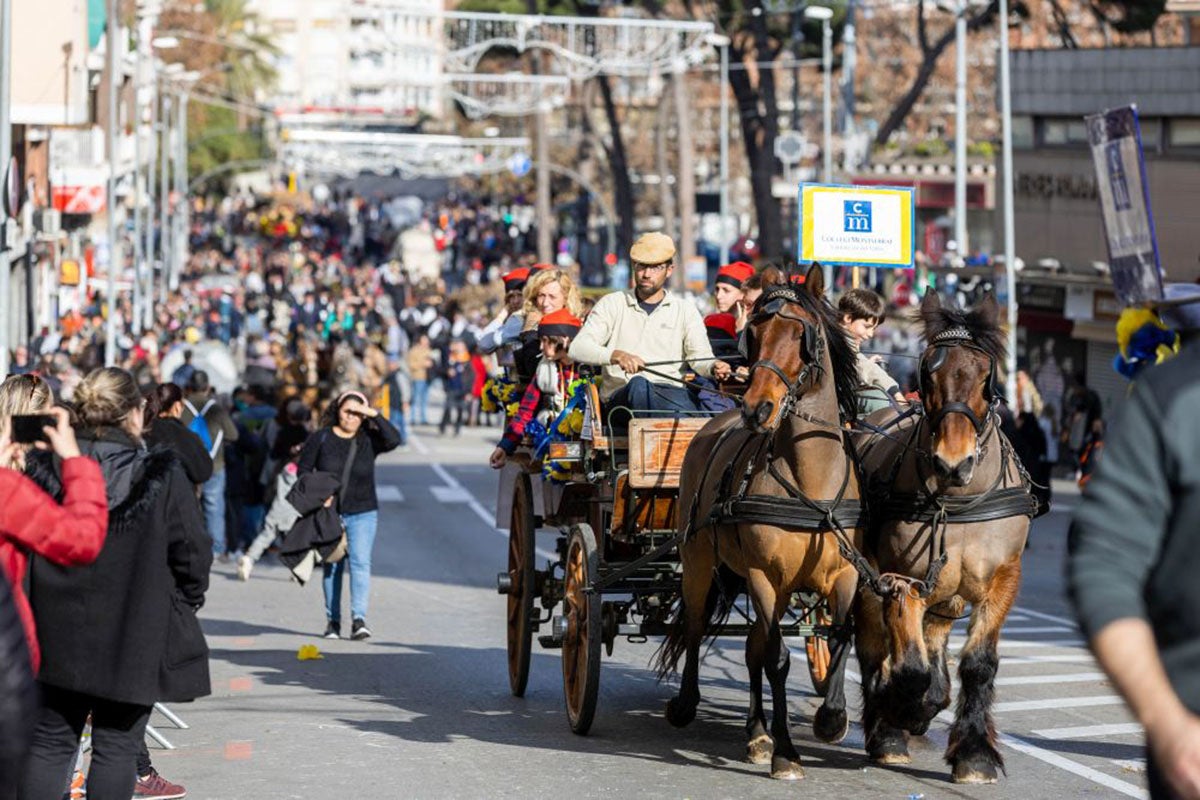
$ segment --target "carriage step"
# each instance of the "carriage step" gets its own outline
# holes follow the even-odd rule
[[[545,649],[561,649],[563,643],[561,638],[558,638],[553,635],[543,635],[538,637],[538,640],[541,647]]]

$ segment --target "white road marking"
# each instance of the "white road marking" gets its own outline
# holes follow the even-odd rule
[[[1032,731],[1034,735],[1048,739],[1059,740],[1092,737],[1126,735],[1143,735],[1143,726],[1138,723],[1121,723],[1119,724],[1108,724],[1040,729]]]
[[[1050,648],[1082,648],[1085,643],[1080,639],[1032,640],[1025,640],[1002,638],[999,643],[1001,649]],[[957,650],[965,645],[967,639],[954,637],[949,640],[948,645],[952,650]]]
[[[1036,685],[1095,682],[1106,680],[1107,676],[1101,672],[1085,672],[1085,673],[1051,674],[1024,676],[1014,676],[1000,677],[995,680],[995,685],[1000,686]]]
[[[997,713],[1001,713],[1040,710],[1053,710],[1069,708],[1081,708],[1120,705],[1124,705],[1124,700],[1116,695],[1102,695],[1100,696],[1070,697],[1061,697],[1048,699],[1000,702],[993,704],[993,710]]]
[[[1017,665],[1022,664],[1053,663],[1095,663],[1094,658],[1088,650],[1074,654],[1038,655],[1025,656],[1015,655],[1008,655],[1002,656],[1002,663]]]
[[[1021,626],[1006,626],[1003,630],[1003,635],[1014,635],[1056,633],[1078,633],[1078,629],[1073,627],[1061,626],[1033,626],[1029,627]]]
[[[429,486],[431,492],[438,502],[445,504],[458,503],[469,503],[472,498],[463,488],[452,486]]]
[[[1057,753],[1044,749],[1022,738],[1009,734],[999,733],[996,738],[1001,744],[1102,786],[1109,788],[1126,796],[1143,799],[1148,797],[1147,791],[1140,786],[1126,782],[1102,772],[1083,765],[1062,756]]]
[[[1031,616],[1042,620],[1070,626],[1077,627],[1075,620],[1070,619],[1033,610],[1021,607],[1013,609],[1019,613]]]
[[[379,485],[376,491],[378,501],[385,502],[403,503],[405,500],[403,493],[399,487],[394,485]]]

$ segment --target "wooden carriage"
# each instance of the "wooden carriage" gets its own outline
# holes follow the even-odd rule
[[[562,648],[564,690],[569,723],[574,732],[585,735],[593,721],[598,693],[601,647],[610,655],[618,636],[634,641],[665,634],[681,592],[681,567],[676,546],[680,514],[678,492],[684,456],[692,439],[709,420],[704,417],[648,417],[631,419],[626,436],[616,437],[604,422],[596,386],[590,385],[582,439],[552,444],[549,457],[571,471],[563,482],[544,480],[540,462],[534,462],[528,446],[519,449],[501,474],[496,526],[509,528],[508,569],[498,575],[498,591],[507,597],[507,644],[510,687],[515,696],[523,696],[527,684],[534,632],[542,648]],[[829,620],[824,603],[817,597],[799,597],[794,601],[798,611],[784,628],[786,636],[805,636],[810,673],[817,691],[823,694],[829,659]],[[537,567],[536,543],[539,530],[556,533],[556,559]],[[750,625],[745,621],[725,624],[714,634],[746,636]]]

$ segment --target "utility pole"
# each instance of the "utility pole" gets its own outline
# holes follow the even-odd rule
[[[149,330],[153,328],[154,310],[155,219],[156,201],[156,175],[157,149],[156,130],[158,122],[158,108],[157,75],[154,74],[150,83],[149,107],[150,111],[149,138],[149,150],[147,162],[147,196],[143,250],[145,257],[145,280],[143,293],[144,303],[143,329]]]
[[[1012,408],[1017,408],[1016,356],[1017,352],[1017,342],[1016,337],[1018,313],[1016,273],[1014,203],[1013,189],[1014,181],[1012,157],[1012,125],[1008,14],[1008,0],[1000,0],[1000,85],[1002,128],[1002,172],[1003,176],[1002,199],[1004,222],[1004,246],[1007,299],[1006,309],[1007,313],[1008,340],[1006,370],[1007,380],[1007,395]]]
[[[11,0],[0,0],[0,158],[2,162],[0,173],[6,175],[11,159],[12,142],[11,131]],[[10,298],[11,264],[5,239],[9,225],[14,223],[0,207],[0,379],[8,374],[9,360],[11,302]],[[2,190],[7,193],[8,189],[6,185]]]
[[[133,210],[133,253],[134,271],[132,284],[131,329],[135,336],[140,335],[142,326],[142,314],[141,307],[143,300],[142,271],[144,258],[142,230],[141,155],[141,124],[140,85],[144,36],[146,25],[144,17],[139,13],[136,23],[135,65],[132,86],[133,103],[132,126],[134,145],[133,192],[134,199]]]
[[[176,101],[177,122],[176,126],[177,148],[177,160],[175,166],[175,178],[177,198],[176,214],[174,219],[176,234],[173,247],[174,265],[171,275],[169,289],[174,292],[177,288],[186,262],[188,250],[188,216],[187,157],[188,153],[187,140],[187,114],[190,91],[185,87],[180,93]]]
[[[537,251],[538,261],[544,263],[551,262],[555,256],[552,235],[552,223],[549,145],[547,131],[548,109],[539,89],[539,100],[537,106],[537,112],[534,118],[536,142],[535,168],[536,172],[535,215],[537,230]],[[535,52],[531,57],[531,69],[534,76],[541,73],[541,57]],[[527,14],[538,15],[538,0],[527,0]]]
[[[728,98],[729,86],[729,48],[732,41],[726,36],[719,42],[721,67],[720,104],[719,204],[720,208],[720,257],[722,265],[728,262],[729,252],[727,233],[727,216],[729,212],[729,102]]]
[[[170,183],[169,155],[171,151],[171,94],[164,90],[161,95],[162,107],[161,115],[160,176],[160,186],[159,199],[160,203],[159,244],[160,267],[158,292],[160,306],[166,306],[170,265],[172,262],[171,241],[172,237],[169,207]]]
[[[105,347],[105,365],[110,367],[116,365],[117,333],[116,273],[119,267],[121,249],[117,240],[116,203],[118,143],[118,97],[120,78],[120,61],[118,55],[118,0],[108,0],[106,16],[109,82],[108,86],[107,153],[109,170],[107,188],[107,231],[109,255],[106,294],[107,309]]]
[[[842,39],[843,43],[842,72],[843,86],[842,90],[843,112],[842,127],[844,154],[844,170],[848,173],[858,168],[857,151],[851,158],[851,141],[856,131],[855,116],[856,26],[856,12],[857,0],[849,0],[847,7]]]
[[[677,177],[680,230],[679,252],[681,269],[677,269],[674,274],[674,287],[681,290],[686,285],[686,269],[691,259],[695,257],[695,172],[693,161],[694,155],[689,109],[686,65],[677,64],[672,82],[674,94],[679,155],[679,173]]]
[[[965,258],[968,251],[966,209],[966,179],[967,111],[966,74],[967,60],[966,56],[967,40],[967,0],[958,0],[956,10],[956,83],[955,180],[955,233],[958,257]]]

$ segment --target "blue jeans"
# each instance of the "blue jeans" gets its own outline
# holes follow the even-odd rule
[[[666,412],[678,415],[687,415],[704,410],[699,402],[698,393],[678,384],[658,383],[653,382],[642,376],[638,375],[631,378],[627,384],[615,392],[606,403],[607,408],[624,407],[635,413],[641,411]]]
[[[348,563],[350,576],[350,606],[352,619],[365,619],[368,607],[370,584],[371,556],[377,529],[378,511],[370,511],[361,513],[341,516],[347,532],[348,548],[347,555],[337,563],[324,565],[323,586],[327,619],[336,623],[340,622],[340,606],[343,578]]]
[[[413,390],[413,395],[410,412],[412,423],[425,425],[429,424],[427,414],[428,403],[429,381],[414,380],[412,384]]]
[[[389,413],[389,420],[398,431],[400,435],[401,444],[406,444],[408,440],[407,425],[407,421],[402,409],[392,408]]]
[[[213,473],[212,477],[202,485],[202,503],[207,531],[211,538],[214,556],[222,556],[226,551],[226,472],[223,470]]]

